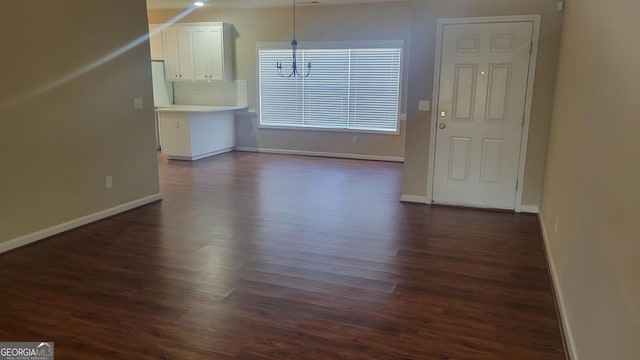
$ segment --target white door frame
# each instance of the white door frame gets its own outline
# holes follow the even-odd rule
[[[530,58],[525,103],[525,116],[521,140],[516,194],[514,208],[516,212],[520,212],[522,208],[522,200],[524,177],[524,172],[526,159],[532,101],[538,45],[539,41],[540,15],[517,15],[515,16],[477,17],[463,18],[442,18],[437,20],[437,36],[435,58],[434,78],[433,97],[431,113],[429,156],[427,183],[427,203],[432,203],[433,199],[433,190],[435,170],[436,128],[439,99],[440,78],[442,49],[442,40],[444,25],[453,24],[471,24],[505,22],[533,22],[532,50]]]

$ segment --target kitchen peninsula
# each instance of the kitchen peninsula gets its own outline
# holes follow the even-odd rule
[[[235,134],[234,111],[247,108],[243,106],[216,106],[194,105],[172,105],[157,107],[160,134],[162,146],[162,152],[167,155],[169,159],[182,160],[196,160],[233,150],[235,143]]]

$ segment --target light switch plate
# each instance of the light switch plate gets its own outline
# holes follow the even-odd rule
[[[419,111],[429,111],[430,109],[430,101],[428,100],[420,100],[419,103]]]
[[[143,109],[143,98],[134,98],[134,108],[137,110]]]

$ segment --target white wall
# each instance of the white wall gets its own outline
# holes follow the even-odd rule
[[[556,73],[558,50],[562,25],[562,13],[556,11],[556,0],[412,0],[412,24],[408,92],[403,193],[408,196],[426,197],[427,189],[427,179],[431,176],[428,172],[431,112],[418,112],[418,103],[419,99],[433,99],[433,90],[437,21],[441,18],[499,16],[541,14],[540,35],[529,134],[523,189],[523,204],[535,207],[540,204],[544,166]]]
[[[343,6],[301,6],[297,8],[297,37],[299,42],[310,41],[389,40],[403,40],[408,44],[410,35],[411,19],[411,7],[409,2],[395,2],[397,3],[362,4]],[[399,135],[394,135],[332,131],[320,131],[262,128],[257,128],[257,121],[255,117],[244,116],[237,119],[237,145],[244,148],[261,149],[271,149],[296,152],[349,154],[356,156],[378,158],[403,159],[405,148],[405,122],[401,121]],[[224,22],[232,24],[236,32],[234,44],[235,52],[235,79],[248,80],[248,103],[251,110],[257,107],[257,65],[256,42],[290,42],[292,34],[292,16],[290,7],[282,8],[232,9],[204,9],[196,11],[183,18],[180,22]],[[180,11],[149,11],[149,18],[152,23],[162,23],[174,17]],[[353,143],[353,135],[358,135],[358,141]]]
[[[639,0],[581,0],[568,2],[562,39],[557,85],[545,173],[541,216],[545,229],[548,246],[575,360],[597,360],[608,359],[625,360],[640,359],[640,231],[638,227],[640,216],[640,44]]]
[[[54,1],[12,1],[2,3],[3,18],[0,27],[0,42],[3,48],[0,65],[3,70],[0,91],[0,245],[54,226],[156,194],[159,190],[155,146],[153,104],[148,42],[144,42],[105,62],[101,61],[147,32],[145,0],[110,1],[58,0]],[[134,110],[133,97],[142,97],[147,107],[143,110]],[[109,175],[113,176],[114,187],[106,190],[104,178]]]

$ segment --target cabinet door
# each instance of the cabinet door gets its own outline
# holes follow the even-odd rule
[[[194,80],[193,43],[193,33],[191,28],[185,27],[177,27],[178,49],[178,58],[179,80]]]
[[[193,39],[194,45],[193,49],[194,57],[193,55],[194,63],[194,79],[197,81],[210,81],[210,62],[209,60],[211,56],[210,36],[207,25],[200,27],[194,28],[193,33]]]
[[[164,30],[163,36],[164,40],[165,75],[168,81],[194,81],[194,76],[192,30],[190,27],[173,26]]]
[[[170,27],[165,29],[163,33],[164,46],[165,76],[167,81],[174,81],[179,80],[178,47],[178,29]]]
[[[149,24],[149,34],[150,50],[151,60],[164,60],[163,47],[163,40],[162,31],[159,31],[161,25],[157,24]]]
[[[196,80],[224,80],[224,73],[223,33],[221,26],[202,26],[194,29],[194,57]]]
[[[210,28],[208,32],[209,36],[209,55],[208,59],[209,67],[209,80],[224,80],[224,63],[223,32],[221,27],[208,27]]]

